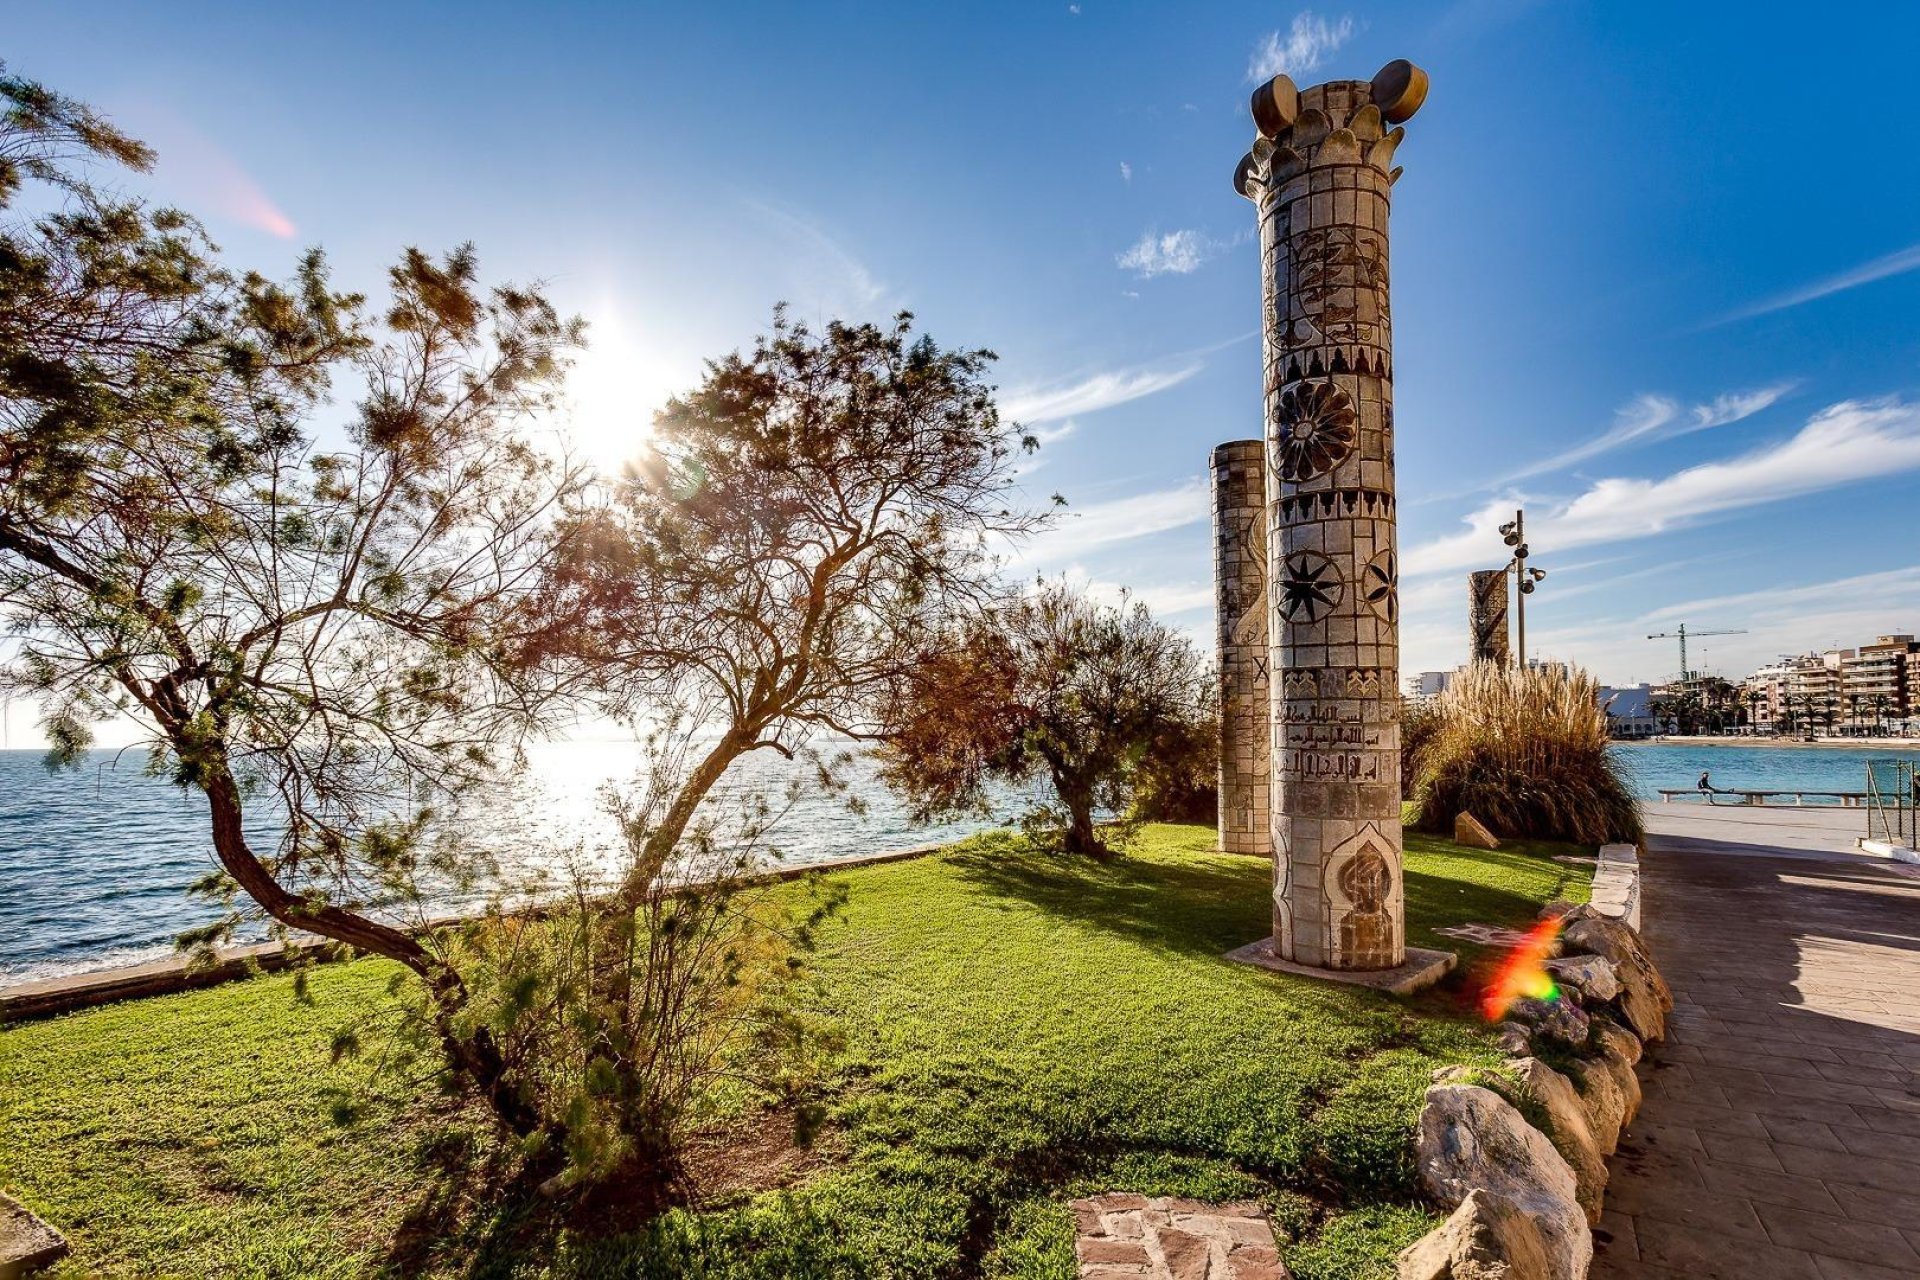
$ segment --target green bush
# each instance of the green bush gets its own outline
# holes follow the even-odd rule
[[[1642,834],[1638,807],[1617,764],[1608,752],[1609,740],[1595,680],[1585,672],[1552,668],[1515,669],[1477,662],[1456,678],[1434,703],[1440,723],[1418,753],[1418,779],[1414,789],[1415,824],[1425,831],[1447,832],[1459,812],[1470,812],[1499,836],[1563,840],[1586,844],[1635,840]]]

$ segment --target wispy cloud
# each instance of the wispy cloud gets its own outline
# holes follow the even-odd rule
[[[1503,475],[1495,484],[1505,484],[1566,469],[1588,459],[1639,442],[1649,442],[1730,424],[1758,414],[1791,392],[1796,384],[1790,381],[1752,390],[1722,394],[1710,402],[1692,406],[1683,414],[1680,404],[1670,397],[1645,392],[1616,411],[1614,423],[1607,431],[1572,448]]]
[[[1247,77],[1250,82],[1261,82],[1279,74],[1296,75],[1314,71],[1353,36],[1354,25],[1350,17],[1343,16],[1331,23],[1306,9],[1295,16],[1285,36],[1278,31],[1269,32],[1257,45],[1249,62]]]
[[[1851,269],[1730,312],[1710,322],[1707,327],[1714,327],[1784,310],[1867,284],[1920,269],[1920,243],[1886,255]]]
[[[1692,422],[1688,430],[1702,430],[1735,423],[1763,411],[1791,392],[1797,384],[1791,380],[1755,390],[1722,394],[1709,403],[1694,406],[1691,411]]]
[[[134,122],[137,134],[154,144],[160,156],[156,177],[164,189],[182,191],[185,205],[211,210],[248,227],[284,239],[294,238],[299,230],[234,156],[189,120],[163,104],[141,101],[120,115]]]
[[[1530,516],[1529,537],[1560,550],[1644,537],[1696,524],[1719,514],[1826,490],[1871,478],[1920,468],[1920,406],[1896,399],[1840,402],[1817,413],[1792,438],[1736,457],[1694,466],[1657,480],[1614,478],[1600,480],[1569,502]],[[1511,512],[1510,500],[1491,502],[1467,518],[1468,529],[1409,549],[1402,561],[1409,575],[1467,568],[1487,560],[1500,547],[1497,526]]]
[[[1204,366],[1196,360],[1167,367],[1099,372],[1073,381],[1009,389],[1000,399],[1000,410],[1011,420],[1028,424],[1058,421],[1088,414],[1160,392],[1191,378]]]
[[[795,250],[784,258],[788,273],[787,294],[798,305],[810,304],[851,319],[898,305],[887,286],[854,254],[814,222],[795,211],[752,201],[750,206],[773,225]]]
[[[1073,564],[1093,550],[1181,528],[1210,518],[1210,489],[1205,479],[1194,478],[1172,487],[1080,506],[1069,506],[1052,527],[1021,549],[1015,559],[1025,566],[1063,566]]]
[[[1130,184],[1133,174],[1132,166],[1126,161],[1119,162],[1119,171],[1122,178],[1123,182]]]
[[[1189,274],[1195,271],[1225,246],[1197,230],[1183,229],[1163,234],[1149,230],[1133,245],[1116,257],[1117,266],[1136,272],[1143,279],[1165,274]]]
[[[1164,618],[1212,608],[1215,602],[1214,588],[1210,581],[1191,580],[1145,584],[1126,584],[1093,577],[1081,565],[1069,565],[1060,576],[1097,599],[1109,604],[1117,604],[1124,598],[1144,603],[1154,613]]]

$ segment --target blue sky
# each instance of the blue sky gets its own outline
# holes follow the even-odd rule
[[[1678,665],[1671,646],[1642,638],[1678,622],[1750,631],[1697,646],[1694,661],[1736,675],[1773,655],[1920,627],[1920,167],[1903,133],[1920,6],[1812,15],[1803,6],[1462,1],[1450,3],[1123,5],[1080,4],[532,5],[10,5],[3,54],[15,70],[98,104],[162,153],[151,191],[199,212],[237,261],[283,275],[308,243],[327,247],[343,284],[372,288],[397,248],[476,241],[489,274],[540,279],[595,326],[576,389],[581,444],[615,462],[666,393],[696,378],[702,358],[745,343],[782,298],[803,318],[879,318],[904,305],[942,342],[995,348],[1004,404],[1049,440],[1029,481],[1036,499],[1059,489],[1074,513],[1027,555],[1027,567],[1130,586],[1178,623],[1211,635],[1205,463],[1212,444],[1259,433],[1258,280],[1251,208],[1229,185],[1252,131],[1245,104],[1256,71],[1282,66],[1300,82],[1367,77],[1390,58],[1410,57],[1431,72],[1433,90],[1402,148],[1392,234],[1406,671],[1452,666],[1464,655],[1467,570],[1503,559],[1491,526],[1524,499],[1537,563],[1551,570],[1528,617],[1531,650],[1587,663],[1605,680],[1658,679]]]

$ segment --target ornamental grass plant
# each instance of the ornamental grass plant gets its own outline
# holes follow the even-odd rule
[[[1431,832],[1447,832],[1460,812],[1470,812],[1501,837],[1567,840],[1588,845],[1638,839],[1642,831],[1638,808],[1619,764],[1609,753],[1609,739],[1595,679],[1584,671],[1551,667],[1516,669],[1478,661],[1457,676],[1435,702],[1439,723],[1420,751],[1413,794],[1416,826]]]

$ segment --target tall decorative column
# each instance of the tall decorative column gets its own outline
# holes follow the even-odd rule
[[[1428,89],[1425,73],[1398,60],[1367,81],[1334,81],[1302,90],[1281,75],[1256,90],[1252,105],[1259,136],[1236,174],[1236,187],[1257,205],[1263,276],[1269,632],[1272,682],[1274,887],[1272,952],[1279,960],[1336,972],[1393,969],[1406,963],[1399,773],[1398,589],[1387,218],[1395,150]]]
[[[1475,571],[1469,575],[1470,593],[1470,660],[1492,662],[1504,667],[1510,663],[1508,618],[1507,573],[1503,570]]]
[[[1212,451],[1212,479],[1217,647],[1220,681],[1220,759],[1218,781],[1219,841],[1224,852],[1271,856],[1269,709],[1264,441],[1255,439],[1224,443]]]

